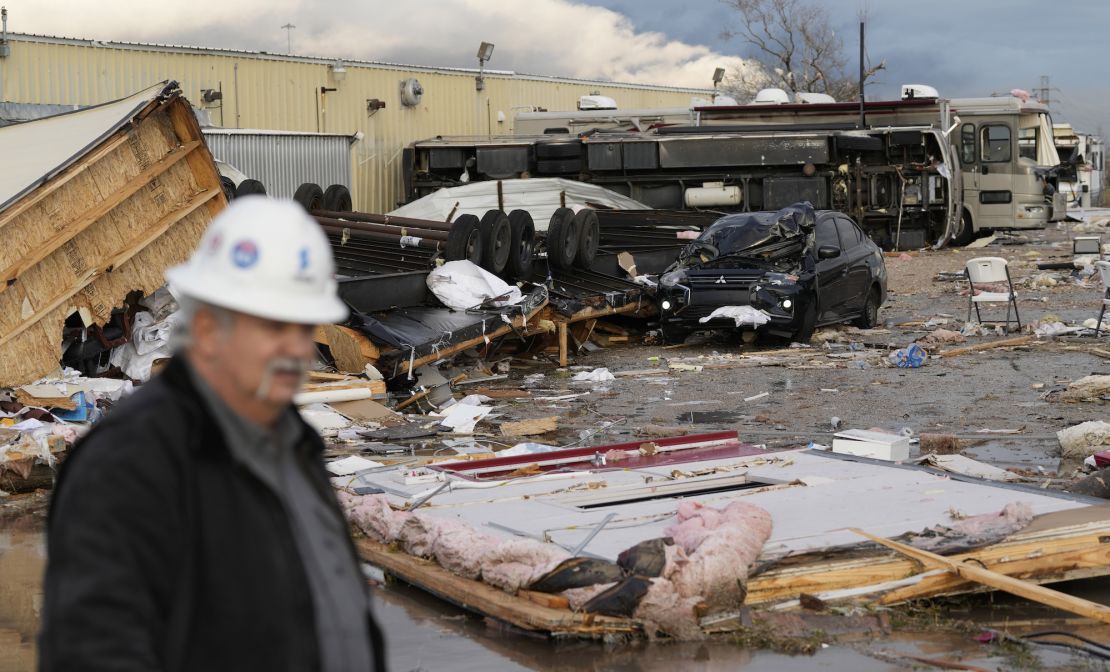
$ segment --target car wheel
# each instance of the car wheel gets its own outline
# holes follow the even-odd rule
[[[596,212],[592,209],[587,208],[580,211],[575,217],[575,222],[578,229],[578,240],[577,253],[574,263],[577,267],[588,270],[591,266],[597,254],[599,243],[599,222]]]
[[[802,343],[808,343],[811,339],[815,331],[817,319],[817,309],[816,300],[811,300],[806,302],[806,306],[802,315],[795,337],[795,341]]]
[[[525,210],[513,210],[508,214],[511,231],[511,248],[506,271],[513,280],[526,280],[532,276],[535,229],[533,220],[529,212]]]
[[[966,211],[961,214],[960,222],[957,229],[953,234],[951,241],[953,245],[962,247],[967,245],[974,239],[975,235],[972,222],[969,214]]]
[[[689,329],[669,324],[661,324],[660,329],[663,341],[668,344],[682,344],[691,332]]]
[[[495,275],[499,275],[505,268],[511,252],[511,231],[509,219],[504,213],[498,210],[489,210],[482,218],[480,224],[483,244],[482,267]]]
[[[549,264],[559,269],[571,269],[578,250],[578,240],[579,236],[578,223],[572,210],[568,208],[558,208],[552,215],[548,227],[546,241]]]
[[[854,324],[861,329],[871,329],[878,325],[878,314],[880,298],[880,291],[878,287],[872,287],[867,297],[861,314],[856,320]]]
[[[468,260],[475,264],[480,264],[482,257],[482,239],[480,222],[475,215],[463,214],[456,219],[449,230],[444,255],[447,261],[462,260]]]

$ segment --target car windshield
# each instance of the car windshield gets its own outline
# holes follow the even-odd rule
[[[700,265],[726,259],[768,261],[775,261],[788,257],[798,257],[803,250],[806,235],[813,230],[816,218],[812,206],[807,203],[799,203],[775,212],[764,212],[729,215],[718,220],[704,231],[683,250],[680,260],[684,265]]]

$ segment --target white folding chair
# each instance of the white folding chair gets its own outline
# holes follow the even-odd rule
[[[979,304],[984,303],[1007,303],[1006,319],[1004,323],[1008,326],[1011,321],[1010,314],[1012,307],[1018,329],[1022,327],[1016,301],[1016,296],[1008,269],[1008,261],[999,257],[981,257],[969,260],[964,270],[969,283],[969,296],[968,321],[970,321],[973,305],[978,322],[982,323]],[[1003,284],[1007,287],[1005,291],[991,291]]]
[[[1096,337],[1100,335],[1101,326],[1103,317],[1110,305],[1110,262],[1104,261],[1096,261],[1095,266],[1100,275],[1103,290],[1100,310],[1096,326]]]

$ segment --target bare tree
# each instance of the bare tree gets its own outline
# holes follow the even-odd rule
[[[858,76],[849,71],[842,40],[833,29],[827,12],[823,7],[800,0],[720,0],[738,12],[741,22],[738,29],[725,31],[722,36],[728,39],[738,38],[751,47],[751,57],[760,67],[739,69],[729,74],[724,83],[725,90],[739,99],[750,99],[761,88],[781,88],[792,94],[802,92],[826,93],[841,101],[858,99]],[[886,63],[882,62],[864,69],[864,81],[869,84]]]

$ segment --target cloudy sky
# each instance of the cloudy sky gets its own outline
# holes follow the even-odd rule
[[[287,33],[279,27],[292,22],[293,51],[299,54],[429,65],[474,67],[477,44],[483,40],[497,44],[489,68],[530,73],[708,88],[714,67],[739,68],[748,53],[739,41],[722,38],[723,30],[736,25],[736,14],[718,0],[210,0],[136,3],[120,0],[3,0],[9,10],[10,31],[111,40],[142,41],[285,52]],[[1110,4],[1104,0],[1072,0],[1051,4],[1036,0],[933,0],[923,3],[864,0],[818,0],[829,12],[853,65],[858,48],[858,13],[868,11],[868,57],[888,64],[877,85],[868,88],[868,98],[893,98],[902,83],[929,83],[948,97],[973,96],[1040,86],[1040,76],[1049,75],[1055,117],[1094,132],[1110,117],[1110,78],[1103,76],[1105,27],[1110,25]]]

